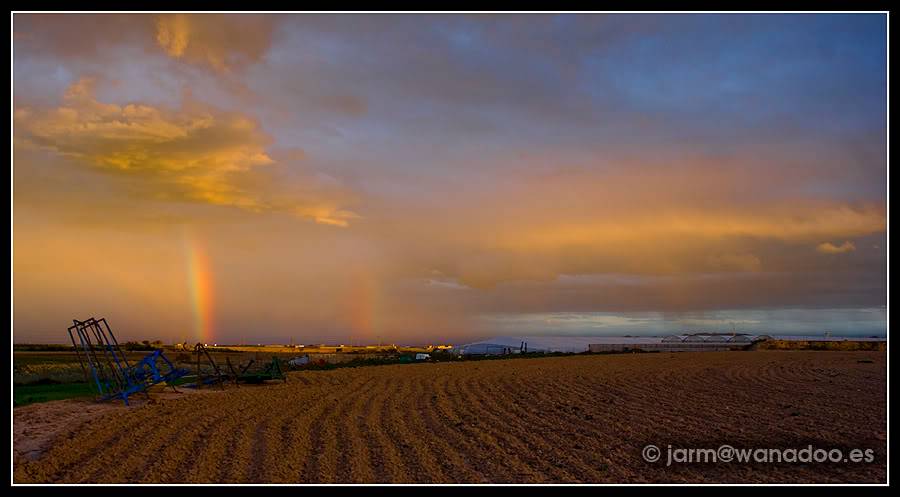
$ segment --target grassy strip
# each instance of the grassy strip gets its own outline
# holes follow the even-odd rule
[[[95,392],[91,385],[85,382],[71,383],[59,383],[46,380],[30,384],[15,384],[13,389],[14,407],[18,407],[34,403],[75,398],[89,398],[94,396]]]

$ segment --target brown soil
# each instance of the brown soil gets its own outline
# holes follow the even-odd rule
[[[177,392],[161,386],[152,387],[150,396],[134,395],[129,399],[130,407],[125,406],[122,401],[97,402],[81,399],[63,400],[32,404],[14,409],[14,463],[17,467],[22,462],[40,459],[49,448],[64,439],[71,439],[89,424],[101,423],[103,418],[107,415],[147,406],[155,405],[168,399],[177,398],[186,394],[213,393],[223,390],[213,389],[178,389]]]
[[[291,373],[288,383],[232,388],[215,395],[175,396],[129,409],[58,401],[56,411],[37,405],[15,409],[15,482],[257,482],[288,483],[337,482],[505,483],[642,482],[885,482],[886,478],[886,353],[879,352],[754,351],[614,355],[387,366]],[[777,448],[872,449],[875,457],[872,463],[702,463],[665,465],[666,448],[715,448],[723,444],[741,448]],[[54,426],[73,425],[76,417],[91,419],[100,413],[101,418],[50,438],[44,434]],[[641,449],[651,443],[663,448],[663,460],[653,465],[642,460]],[[38,460],[18,454],[39,454],[51,440],[52,446]]]
[[[109,412],[117,409],[118,404],[107,403],[103,404],[80,400],[64,400],[52,402],[33,404],[14,409],[14,460],[16,465],[25,460],[36,460],[60,438],[71,438],[84,425],[93,419],[98,418]]]

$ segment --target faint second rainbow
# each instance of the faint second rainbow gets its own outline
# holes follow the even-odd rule
[[[368,268],[358,268],[353,273],[350,291],[348,297],[350,323],[352,332],[357,339],[365,341],[373,339],[377,328],[376,318],[378,299],[378,288],[375,276]]]

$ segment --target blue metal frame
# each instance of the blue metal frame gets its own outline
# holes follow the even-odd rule
[[[120,398],[128,405],[128,396],[141,392],[145,392],[150,386],[164,382],[169,383],[188,374],[188,370],[176,368],[160,349],[155,350],[133,366],[129,363],[104,317],[99,320],[92,318],[85,321],[73,320],[74,325],[68,329],[70,337],[88,383],[92,378],[101,401]],[[164,364],[162,369],[158,363],[161,359]],[[74,340],[77,334],[79,341]]]

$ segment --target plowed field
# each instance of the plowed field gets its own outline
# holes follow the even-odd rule
[[[36,461],[17,458],[14,469],[15,482],[354,482],[491,483],[644,482],[884,482],[886,478],[886,354],[882,352],[845,352],[759,351],[749,352],[607,355],[402,365],[291,373],[287,383],[232,388],[216,394],[192,395],[109,412],[58,441]],[[737,448],[775,448],[872,449],[876,458],[870,463],[702,463],[665,465],[667,448],[716,448],[724,443]],[[654,464],[642,460],[641,451],[649,443],[663,448],[662,460]]]

